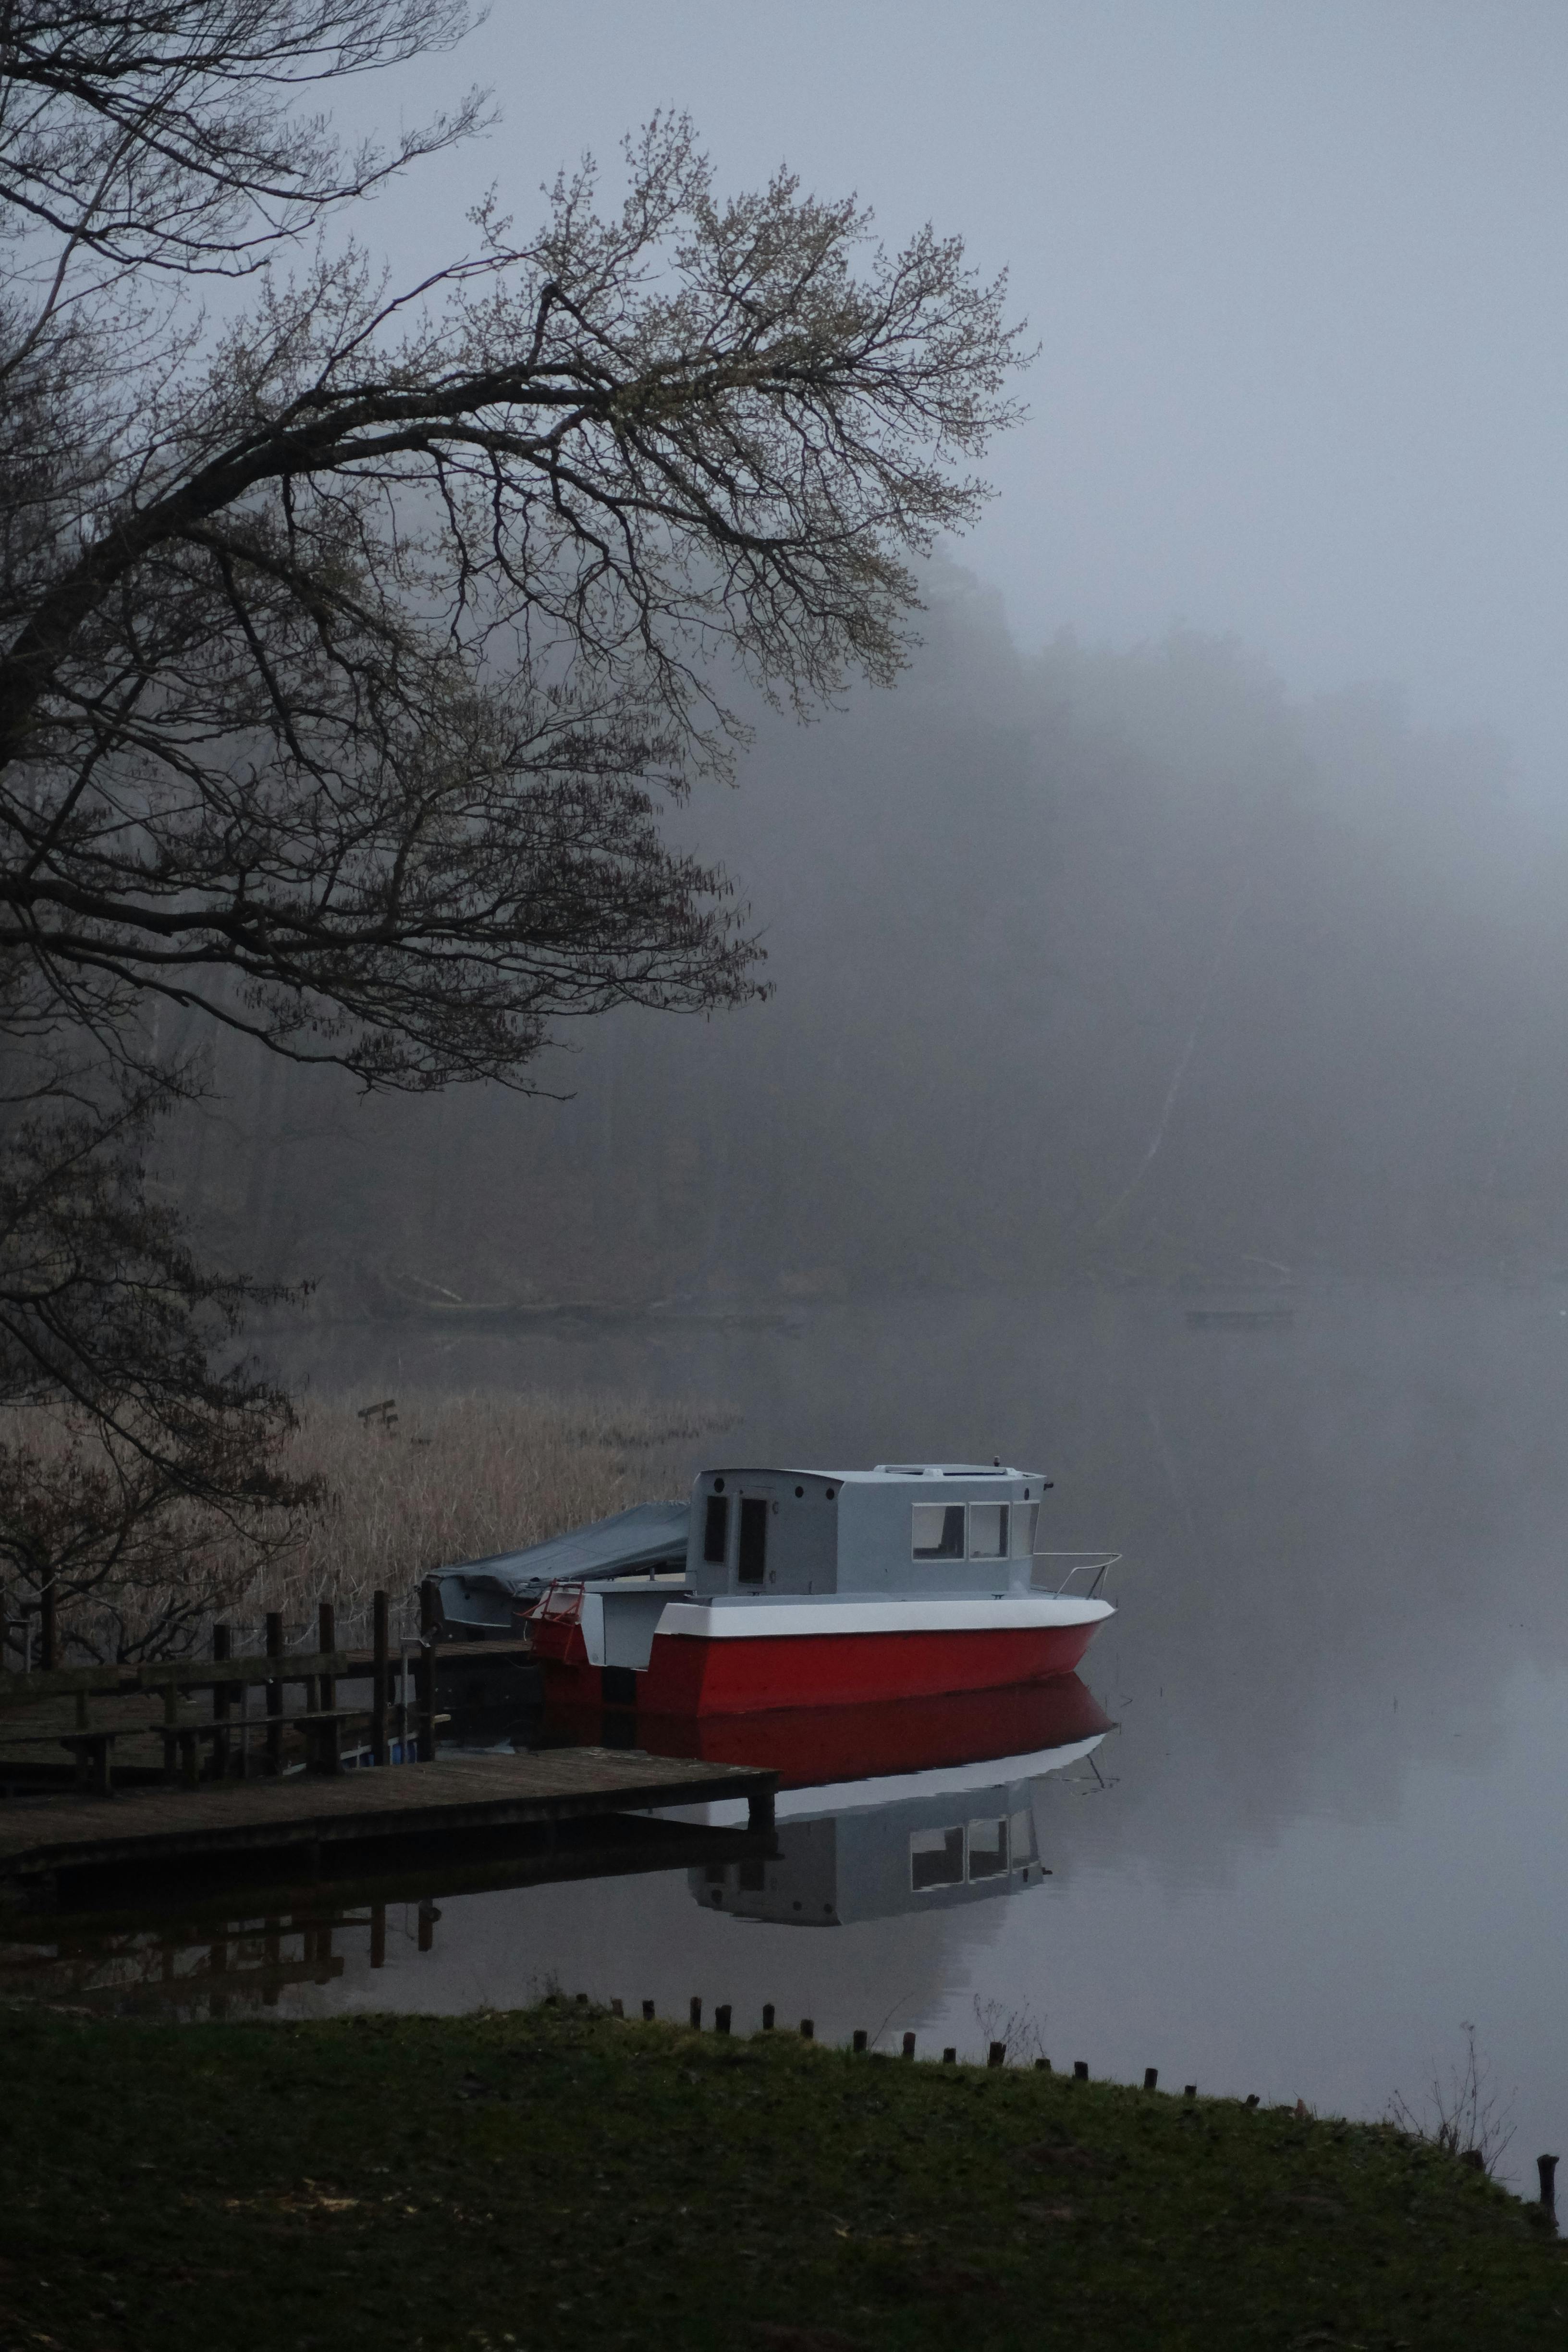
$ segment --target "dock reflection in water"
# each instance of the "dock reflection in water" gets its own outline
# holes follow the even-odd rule
[[[447,1837],[371,1874],[359,1853],[347,1884],[323,1848],[322,1883],[305,1886],[176,1875],[130,1906],[105,1883],[103,1909],[9,1917],[0,1928],[0,1996],[64,2003],[97,2013],[226,2017],[305,1996],[334,2007],[356,1980],[355,2002],[376,2006],[374,1988],[395,1947],[433,1957],[441,1906],[449,1903],[459,1942],[481,1924],[472,1902],[571,1881],[658,1875],[686,1885],[704,1910],[771,1924],[837,1926],[949,1907],[1039,1885],[1047,1874],[1036,1799],[1043,1780],[1095,1749],[1110,1722],[1075,1675],[1041,1685],[918,1702],[678,1722],[635,1718],[511,1722],[506,1747],[613,1743],[706,1763],[762,1765],[780,1774],[775,1835],[748,1832],[743,1799],[665,1813],[608,1815],[539,1836]],[[458,1744],[494,1739],[495,1722],[458,1718]],[[423,2004],[409,1983],[392,2005]]]
[[[15,1927],[0,1944],[0,1998],[35,2000],[76,2014],[160,2017],[174,2022],[223,2018],[278,2005],[281,1997],[302,1987],[329,1988],[344,1975],[346,1957],[340,1939],[366,1946],[372,1969],[385,1965],[388,1935],[428,1954],[439,1912],[432,1901],[350,1906],[324,1895],[263,1916],[167,1920],[157,1925],[55,1922],[28,1934]]]

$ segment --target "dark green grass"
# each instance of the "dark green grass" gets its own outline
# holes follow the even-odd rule
[[[300,2025],[141,2026],[18,2006],[0,2013],[0,2341],[8,2352],[249,2352],[614,2347],[828,2352],[830,2347],[1047,2347],[1134,2352],[1140,2347],[1554,2347],[1568,2343],[1568,2256],[1520,2204],[1473,2171],[1389,2131],[1049,2077],[850,2056],[778,2035],[741,2042],[552,2009],[450,2021],[373,2017]]]

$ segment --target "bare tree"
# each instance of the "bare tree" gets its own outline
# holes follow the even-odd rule
[[[1496,2090],[1488,2065],[1478,2056],[1475,2023],[1465,2020],[1460,2026],[1466,2043],[1463,2063],[1450,2068],[1447,2084],[1433,2071],[1429,2107],[1415,2108],[1396,2090],[1391,2098],[1385,2118],[1413,2138],[1436,2146],[1441,2151],[1494,2175],[1514,2135],[1510,2102]]]
[[[345,204],[482,120],[480,95],[385,150],[341,154],[323,118],[292,111],[300,89],[418,55],[462,30],[456,0],[174,0],[125,13],[73,0],[0,0],[0,226],[14,262],[0,304],[0,979],[38,1032],[58,1022],[141,1085],[158,1070],[156,1005],[172,1003],[298,1059],[337,1063],[369,1086],[424,1088],[482,1077],[521,1086],[553,1024],[626,1002],[697,1011],[757,992],[757,950],[722,874],[666,844],[659,808],[702,765],[723,768],[744,732],[725,698],[734,677],[802,710],[858,674],[886,682],[901,661],[912,556],[977,511],[976,457],[1012,413],[1005,382],[1018,355],[1000,283],[977,282],[958,244],[926,230],[889,255],[856,201],[820,202],[783,174],[758,194],[721,201],[687,122],[658,119],[626,149],[627,194],[604,211],[591,164],[554,183],[540,231],[521,239],[494,201],[471,216],[470,251],[417,286],[395,291],[353,238],[321,238]],[[250,295],[209,329],[200,289],[212,275],[253,278]]]
[[[295,1421],[289,1399],[233,1353],[243,1315],[280,1294],[199,1265],[171,1212],[149,1198],[143,1169],[149,1124],[167,1110],[177,1090],[167,1072],[73,1107],[60,1097],[58,1072],[54,1098],[12,1120],[0,1162],[0,1569],[37,1592],[52,1584],[78,1647],[121,1658],[183,1647],[217,1591],[213,1576],[192,1578],[191,1564],[222,1530],[255,1562],[290,1539],[290,1515],[315,1499],[310,1484],[289,1476],[279,1459]]]

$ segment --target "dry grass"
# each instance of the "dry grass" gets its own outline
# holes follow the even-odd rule
[[[680,1400],[479,1392],[464,1395],[405,1394],[397,1399],[395,1420],[365,1420],[348,1402],[308,1403],[286,1465],[291,1473],[320,1477],[327,1498],[322,1509],[304,1523],[298,1545],[249,1582],[237,1570],[229,1580],[242,1618],[279,1608],[289,1622],[302,1625],[323,1597],[336,1602],[342,1633],[368,1616],[371,1593],[385,1588],[396,1608],[413,1608],[419,1579],[437,1566],[520,1548],[637,1502],[682,1495],[689,1480],[691,1448],[700,1435],[732,1424],[735,1416]]]
[[[318,1482],[322,1497],[259,1570],[255,1547],[192,1518],[185,1565],[175,1583],[163,1565],[99,1584],[88,1596],[62,1604],[61,1638],[68,1659],[174,1654],[206,1646],[214,1621],[227,1622],[240,1654],[260,1649],[267,1611],[281,1611],[290,1642],[309,1633],[321,1600],[335,1603],[340,1642],[368,1641],[372,1593],[384,1588],[404,1631],[416,1630],[418,1580],[436,1567],[521,1548],[637,1502],[684,1495],[698,1438],[732,1424],[737,1416],[681,1400],[510,1392],[404,1393],[393,1412],[367,1417],[349,1401],[308,1401],[279,1466],[291,1476]],[[20,1663],[21,1632],[16,1624],[4,1663]],[[25,1434],[36,1447],[50,1434],[30,1422]]]

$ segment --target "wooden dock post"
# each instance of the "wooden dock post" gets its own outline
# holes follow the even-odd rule
[[[1559,2159],[1555,2154],[1542,2154],[1537,2158],[1540,2192],[1539,2203],[1554,2230],[1556,2224],[1556,2216],[1554,2185],[1555,2171]]]
[[[341,1723],[324,1720],[317,1726],[316,1759],[319,1769],[334,1774],[342,1770]],[[336,1652],[335,1604],[324,1600],[318,1604],[318,1648],[323,1654]],[[325,1672],[318,1679],[320,1708],[323,1715],[330,1715],[336,1708],[336,1679]]]
[[[852,2040],[852,2047],[855,2054],[864,2054],[868,2048],[868,2032],[866,2029],[854,2029]]]
[[[438,1629],[437,1591],[432,1578],[423,1579],[419,1590],[420,1622],[419,1656],[416,1670],[416,1686],[418,1715],[417,1760],[422,1763],[435,1760],[435,1689],[434,1648]]]
[[[400,1761],[405,1765],[410,1761],[409,1745],[410,1736],[411,1644],[405,1636],[401,1642],[398,1672],[398,1729]]]
[[[274,1777],[281,1776],[283,1762],[283,1683],[273,1678],[266,1684],[266,1706],[268,1717],[267,1753],[268,1769]],[[268,1659],[281,1660],[283,1654],[283,1619],[280,1612],[268,1612],[266,1617],[266,1653]]]
[[[373,1593],[373,1645],[374,1651],[372,1737],[373,1764],[384,1768],[390,1761],[388,1726],[389,1685],[389,1597],[384,1589]]]
[[[422,1636],[419,1645],[415,1675],[417,1712],[416,1760],[422,1764],[433,1761],[435,1757],[435,1659],[434,1643],[429,1638]]]
[[[1154,2067],[1147,2067],[1144,2074],[1143,2087],[1146,2092],[1152,2092],[1157,2088],[1158,2077],[1158,2070]]]
[[[172,1783],[177,1779],[178,1742],[175,1734],[178,1718],[178,1684],[171,1677],[163,1689],[163,1717],[162,1726],[163,1756],[163,1771],[164,1780]]]
[[[763,2004],[762,2014],[762,2021],[763,2031],[771,2032],[774,2029],[775,2016],[775,2006],[772,2003]]]
[[[44,1671],[54,1671],[58,1665],[58,1646],[57,1587],[53,1576],[42,1586],[40,1593],[41,1621],[41,1666]]]
[[[215,1779],[224,1780],[228,1777],[230,1763],[229,1734],[225,1730],[215,1731],[213,1738],[213,1770]],[[230,1710],[231,1686],[215,1682],[212,1697],[212,1711],[215,1724],[226,1724]],[[228,1624],[214,1623],[212,1639],[214,1662],[222,1664],[231,1656],[231,1632]]]
[[[700,1996],[691,1996],[689,2003],[689,2023],[692,2031],[700,2031],[701,2026],[702,2000]]]
[[[902,2037],[901,2055],[904,2061],[913,2061],[916,2051],[916,2034],[912,2032],[905,2032]]]
[[[995,2069],[1005,2066],[1006,2056],[1006,2045],[1005,2041],[993,2041],[989,2043],[987,2063],[989,2068]]]
[[[371,1937],[370,1967],[374,1969],[384,1967],[385,1962],[386,1933],[386,1904],[375,1903],[371,1906]]]

